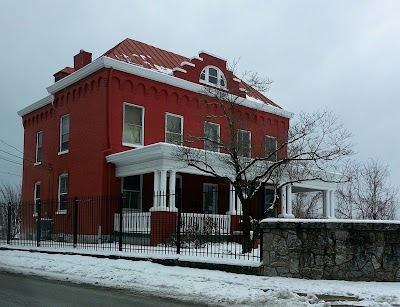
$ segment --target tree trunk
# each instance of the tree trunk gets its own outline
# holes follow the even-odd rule
[[[250,201],[248,199],[244,199],[242,202],[242,208],[243,212],[242,221],[242,253],[248,253],[252,251],[253,247],[253,241],[250,234],[252,229],[251,228],[250,214],[249,205]]]

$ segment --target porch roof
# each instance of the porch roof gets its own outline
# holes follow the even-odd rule
[[[118,153],[112,154],[106,157],[106,162],[116,164],[116,177],[123,177],[143,174],[163,170],[168,171],[172,170],[177,172],[207,176],[212,176],[194,167],[187,165],[177,157],[180,146],[161,142],[133,149]],[[306,180],[301,182],[293,183],[293,193],[307,192],[329,190],[336,190],[336,183],[319,180]],[[199,149],[192,149],[198,151],[203,155],[207,155],[208,163],[213,166],[214,170],[223,176],[230,177],[235,177],[221,161],[225,155],[220,153],[209,152]],[[330,174],[334,180],[338,174]]]

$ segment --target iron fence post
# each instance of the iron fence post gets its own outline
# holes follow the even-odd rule
[[[41,235],[41,200],[37,201],[37,247],[40,247]]]
[[[75,197],[73,203],[74,208],[73,223],[73,247],[75,248],[77,247],[77,243],[78,233],[77,235],[78,229],[78,199],[79,198]]]
[[[260,224],[260,229],[259,234],[260,238],[259,243],[260,241],[259,248],[260,258],[260,262],[264,261],[263,260],[263,230]]]
[[[122,236],[123,227],[122,222],[123,224],[123,215],[122,217],[123,211],[123,206],[124,196],[122,192],[120,195],[119,213],[119,251],[122,251],[123,245],[122,247],[123,234]]]
[[[8,206],[7,219],[7,244],[10,244],[11,242],[11,202],[8,202]]]
[[[177,223],[176,228],[177,226],[176,233],[177,237],[176,238],[177,244],[176,242],[177,248],[177,254],[180,254],[181,244],[181,208],[181,192],[179,188],[177,190],[177,194],[176,203],[178,210]]]

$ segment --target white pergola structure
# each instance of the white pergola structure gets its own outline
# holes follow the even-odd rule
[[[212,176],[192,166],[188,166],[177,158],[178,146],[166,143],[157,143],[106,156],[106,162],[113,163],[116,167],[116,177],[122,177],[152,173],[154,174],[154,179],[153,190],[154,194],[153,206],[149,211],[176,211],[175,204],[175,200],[176,172],[206,176]],[[323,216],[326,218],[334,218],[335,214],[334,192],[337,184],[318,180],[311,180],[303,182],[285,185],[280,189],[281,205],[281,213],[279,217],[290,218],[294,218],[292,211],[292,193],[298,193],[323,191],[324,195],[323,200]],[[224,154],[216,153],[207,153],[206,151],[198,149],[190,149],[202,155],[208,155],[207,162],[212,164],[215,171],[222,176],[233,176],[229,169],[222,164],[219,158],[224,156]],[[242,215],[242,204],[236,196],[232,184],[229,190],[229,211],[225,214],[232,215]],[[169,176],[169,185],[167,188],[167,179]]]

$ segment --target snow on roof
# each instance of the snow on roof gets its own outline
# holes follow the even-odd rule
[[[168,51],[131,39],[127,38],[102,55],[131,64],[154,70],[167,75],[173,75],[174,68],[177,71],[182,71],[175,68],[181,68],[183,64],[190,65],[192,59],[204,60],[200,57],[196,56],[190,58]],[[279,108],[280,107],[262,94],[241,80],[241,84],[244,88],[248,97],[251,97],[250,100],[258,103],[264,103]],[[200,54],[204,53],[224,60],[223,58],[213,55],[210,53],[205,51],[201,51]],[[235,77],[234,80],[240,83],[240,79]]]

